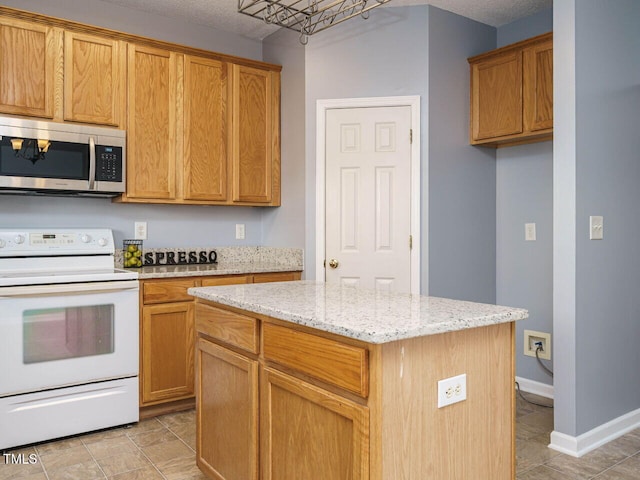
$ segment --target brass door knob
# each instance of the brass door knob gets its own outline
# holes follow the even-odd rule
[[[331,259],[329,263],[329,266],[334,269],[335,269],[339,266],[339,262],[335,259]]]

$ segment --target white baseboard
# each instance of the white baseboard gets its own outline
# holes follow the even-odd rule
[[[573,437],[559,432],[553,431],[550,437],[551,442],[549,448],[574,457],[580,457],[601,446],[639,427],[640,427],[640,409],[631,412],[599,426],[576,437]]]
[[[540,396],[551,399],[555,398],[554,397],[554,389],[553,385],[550,385],[528,379],[516,376],[516,382],[518,382],[521,391],[534,394]]]

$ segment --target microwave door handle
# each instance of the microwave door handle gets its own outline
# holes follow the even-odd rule
[[[95,139],[92,135],[89,138],[89,191],[95,190],[96,165],[96,146]]]

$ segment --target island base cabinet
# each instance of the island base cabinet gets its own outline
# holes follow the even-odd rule
[[[263,480],[305,479],[312,480],[342,479],[347,480],[369,480],[369,413],[368,408],[269,368],[261,368],[261,459]]]
[[[252,360],[201,338],[197,341],[196,371],[197,380],[196,400],[197,404],[196,419],[197,465],[209,478],[217,480],[258,480],[258,422],[257,418],[258,402],[258,364],[256,360]]]

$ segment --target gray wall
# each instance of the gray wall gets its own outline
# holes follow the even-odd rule
[[[554,149],[554,194],[563,201],[554,203],[554,226],[556,238],[554,242],[554,329],[557,345],[562,345],[562,352],[556,355],[556,388],[555,431],[572,436],[578,436],[604,423],[640,408],[640,351],[637,344],[640,337],[640,257],[637,253],[637,239],[640,234],[640,219],[637,214],[640,192],[637,186],[640,175],[639,151],[640,97],[640,3],[634,0],[603,2],[596,0],[581,0],[557,4],[554,10],[555,51],[560,55],[555,61],[558,73],[554,83],[557,98]],[[601,242],[588,240],[589,215],[604,215],[604,238]]]
[[[263,245],[263,218],[271,209],[244,207],[215,207],[115,204],[106,199],[0,196],[0,227],[103,227],[112,228],[117,242],[133,235],[133,221],[148,221],[148,240],[144,242],[147,247],[225,245]],[[146,13],[95,0],[3,0],[3,5],[22,9],[159,39],[254,59],[262,60],[262,44],[237,35],[187,23],[181,20]],[[235,223],[246,223],[246,240],[235,240]],[[281,239],[278,244],[290,246],[302,246],[299,238],[290,244]],[[283,178],[293,182],[290,171],[283,171]],[[294,238],[299,237],[304,233],[297,232]],[[297,181],[302,182],[302,174]]]
[[[577,168],[576,215],[576,364],[577,430],[578,434],[640,407],[640,294],[640,256],[637,251],[640,234],[640,217],[637,213],[640,202],[640,38],[640,3],[636,0],[619,0],[615,2],[576,1],[576,164]],[[604,215],[604,241],[588,240],[589,215]]]
[[[265,39],[263,44],[264,60],[283,66],[281,77],[281,128],[282,206],[278,208],[266,209],[263,215],[263,241],[265,245],[304,248],[305,240],[304,220],[305,216],[305,89],[305,48],[298,42],[298,34],[289,30],[281,29]]]
[[[530,316],[528,320],[516,323],[516,368],[517,376],[551,385],[554,381],[538,364],[536,359],[523,355],[523,333],[524,329],[552,333],[553,327],[553,145],[550,141],[526,145],[501,148],[496,150],[496,197],[497,231],[496,303],[521,307],[529,310]],[[551,31],[553,27],[553,10],[549,9],[539,13],[497,28],[497,48]],[[524,223],[536,223],[537,240],[533,242],[524,240]],[[554,364],[545,361],[552,369]]]
[[[495,302],[496,269],[495,150],[469,146],[469,67],[466,58],[495,48],[495,29],[491,27],[433,7],[429,7],[429,48],[428,52],[429,68],[429,135],[428,139],[429,171],[429,295],[492,303]]]

